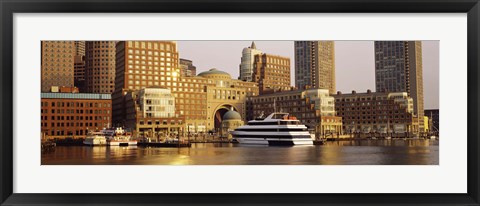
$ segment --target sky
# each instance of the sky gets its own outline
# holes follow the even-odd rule
[[[358,92],[365,92],[369,89],[375,92],[374,41],[335,41],[336,86],[337,91],[344,93],[351,93],[353,89]],[[197,69],[197,74],[201,72],[214,68],[225,71],[231,74],[232,78],[237,79],[239,74],[239,66],[243,48],[250,46],[252,41],[177,41],[180,58],[192,60]],[[424,88],[424,109],[439,109],[439,41],[422,41],[423,72]],[[294,45],[293,41],[255,41],[256,47],[264,53],[284,56],[291,58],[291,78],[292,86],[294,86]]]

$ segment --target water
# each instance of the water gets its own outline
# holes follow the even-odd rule
[[[356,140],[354,141],[344,141],[328,142],[324,145],[283,147],[273,146],[256,146],[225,143],[202,143],[192,144],[192,148],[155,148],[133,147],[117,147],[57,146],[54,152],[42,154],[42,165],[439,165],[439,140]]]

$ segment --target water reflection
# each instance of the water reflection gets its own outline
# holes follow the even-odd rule
[[[92,147],[82,146],[62,147],[58,146],[54,152],[42,154],[42,165],[103,165],[107,164],[130,165],[248,165],[412,165],[437,165],[439,161],[439,148],[437,140],[401,140],[372,140],[327,142],[324,146],[313,146],[276,147],[219,143],[210,143],[192,144],[192,148],[154,148],[132,147]]]

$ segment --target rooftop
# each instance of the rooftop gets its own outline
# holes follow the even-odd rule
[[[87,99],[106,100],[110,100],[111,98],[111,94],[102,94],[82,93],[41,93],[41,98],[44,99]]]

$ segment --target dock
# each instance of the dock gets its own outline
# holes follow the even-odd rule
[[[42,153],[55,151],[56,145],[57,144],[51,141],[42,141],[41,144],[41,151]]]

